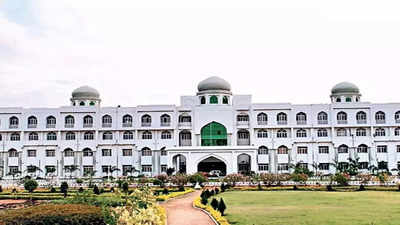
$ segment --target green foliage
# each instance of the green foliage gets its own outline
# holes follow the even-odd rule
[[[219,205],[219,203],[217,199],[213,198],[210,204],[213,208],[214,210],[218,210],[217,209]]]
[[[60,188],[60,192],[64,194],[64,198],[66,198],[68,190],[69,186],[68,188],[68,183],[66,182],[62,182]]]
[[[26,190],[31,193],[38,187],[38,183],[34,180],[30,179],[26,180],[25,179],[24,186],[25,190]]]
[[[206,176],[202,173],[196,173],[194,174],[189,176],[189,179],[188,179],[190,183],[194,184],[199,183],[200,185],[208,180]]]
[[[97,185],[94,185],[93,189],[93,193],[97,195],[101,194],[100,193],[100,191]]]
[[[51,193],[56,193],[56,189],[52,186],[51,185],[50,192]]]
[[[208,197],[205,196],[207,195],[202,195],[201,198],[201,202],[203,205],[207,205],[208,201]]]
[[[337,173],[333,178],[333,180],[337,182],[339,184],[337,185],[344,186],[348,186],[348,182],[350,178],[350,176],[348,174],[344,173]]]
[[[310,171],[307,166],[306,168],[302,166],[302,162],[299,162],[294,165],[290,165],[291,168],[295,168],[294,169],[293,173],[296,174],[305,174],[310,177],[314,175],[314,172]]]
[[[224,216],[224,213],[226,209],[226,206],[224,202],[223,198],[221,198],[218,205],[218,211],[222,214],[220,215]]]
[[[164,188],[162,192],[163,195],[165,195],[169,194],[169,192],[167,188]]]
[[[295,181],[293,182],[305,183],[308,179],[308,175],[304,173],[293,173],[291,176],[291,180]]]
[[[123,182],[122,187],[122,189],[124,193],[128,193],[129,189],[129,184],[127,182]]]
[[[168,176],[171,176],[175,171],[175,169],[171,167],[166,169],[168,170],[166,172]]]
[[[82,184],[83,182],[84,181],[80,178],[77,178],[76,181],[77,184]]]
[[[82,193],[84,190],[81,186],[78,190],[78,192]]]

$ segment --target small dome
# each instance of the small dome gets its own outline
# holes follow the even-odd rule
[[[331,93],[334,94],[339,94],[343,93],[348,94],[359,94],[359,89],[355,84],[348,82],[342,82],[337,84],[332,88]]]
[[[72,97],[75,98],[99,98],[100,96],[99,92],[95,89],[91,87],[87,86],[83,86],[76,89],[72,92]]]
[[[230,91],[231,89],[231,87],[229,83],[223,79],[216,76],[212,76],[202,81],[198,84],[198,91],[218,90]]]

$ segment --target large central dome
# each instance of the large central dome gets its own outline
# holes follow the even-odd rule
[[[231,89],[231,87],[229,83],[223,79],[219,77],[215,76],[213,76],[201,81],[198,85],[198,91],[220,90],[226,91],[230,91]]]
[[[91,87],[87,86],[83,86],[76,89],[72,92],[72,97],[75,98],[99,98],[100,96],[99,92],[95,89]]]
[[[355,84],[348,82],[342,82],[337,84],[332,88],[331,92],[333,95],[336,94],[340,94],[344,93],[351,94],[359,94],[359,89]]]

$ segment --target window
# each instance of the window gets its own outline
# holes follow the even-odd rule
[[[318,168],[320,169],[318,170],[328,171],[329,169],[329,163],[319,163]]]
[[[53,149],[50,149],[46,150],[46,157],[55,157],[55,150]]]
[[[122,154],[123,152],[123,156],[132,156],[132,149],[123,149]]]
[[[162,173],[166,173],[167,171],[167,165],[161,165],[161,171]]]
[[[17,150],[13,149],[10,149],[8,152],[8,156],[11,157],[18,157],[18,153]]]
[[[339,96],[337,99],[336,97],[336,102],[341,102],[341,98]]]
[[[328,114],[325,112],[319,112],[317,116],[318,124],[328,124]]]
[[[394,132],[395,136],[400,136],[400,128],[399,127],[394,129],[396,130]]]
[[[383,161],[379,161],[381,162],[378,162],[378,169],[381,170],[387,170],[388,168],[388,162]]]
[[[346,97],[346,102],[351,102],[352,101],[351,97]]]
[[[259,155],[267,155],[268,153],[268,148],[264,146],[260,146],[262,147],[259,147],[258,152]]]
[[[366,136],[366,129],[362,128],[357,128],[356,131],[356,136]]]
[[[141,119],[142,126],[146,127],[151,126],[151,121],[152,123],[151,116],[146,114],[147,115],[143,115]]]
[[[377,124],[381,124],[385,123],[385,113],[381,111],[378,111],[377,113],[376,111],[375,118]]]
[[[150,148],[145,147],[145,148],[142,149],[142,156],[152,156],[152,152]]]
[[[161,134],[161,139],[171,139],[172,137],[170,132],[168,131],[163,131]]]
[[[259,171],[268,171],[269,169],[269,165],[267,164],[260,164],[258,165]]]
[[[164,146],[161,150],[161,156],[167,156],[167,150],[166,152],[165,148]]]
[[[250,143],[250,136],[249,131],[242,129],[243,130],[239,130],[237,134],[238,138],[238,145],[249,145]]]
[[[191,132],[187,130],[184,130],[179,133],[179,146],[190,146],[192,145],[191,141],[192,137]],[[203,141],[205,140],[202,140],[202,145],[204,145]],[[219,132],[218,130],[217,132]]]
[[[400,153],[400,145],[397,145],[396,148],[398,153]]]
[[[142,165],[142,172],[152,172],[152,165]]]
[[[33,165],[29,165],[28,167],[27,165],[27,172],[30,173],[35,173],[36,172],[38,167],[37,167]]]
[[[89,104],[90,106],[94,106],[95,104],[94,100],[93,102],[92,100]]]
[[[129,131],[125,131],[123,134],[123,139],[126,140],[133,140],[133,132]]]
[[[142,133],[142,139],[147,140],[153,139],[152,138],[152,133],[150,131],[146,131]]]
[[[10,137],[10,140],[13,141],[20,141],[20,134],[18,133],[12,133]]]
[[[102,127],[111,127],[112,125],[112,117],[109,115],[104,115],[102,118]]]
[[[319,153],[320,154],[329,154],[329,147],[327,146],[320,146],[318,147]]]
[[[94,173],[92,172],[94,171],[93,168],[93,166],[90,166],[86,165],[87,166],[83,166],[83,172],[84,176],[89,176]]]
[[[328,133],[327,129],[318,129],[317,134],[318,137],[328,137]]]
[[[112,132],[104,132],[102,136],[103,136],[103,140],[112,140],[113,139],[113,135]]]
[[[37,118],[35,116],[31,116],[29,117],[28,118],[28,128],[36,128],[37,126]]]
[[[84,140],[94,140],[94,132],[88,131],[89,132],[85,132],[84,135]]]
[[[93,151],[91,149],[87,148],[86,147],[83,151],[83,157],[89,157],[93,156]]]
[[[102,155],[103,157],[107,157],[112,156],[112,150],[110,149],[102,149]]]
[[[277,114],[277,121],[278,125],[286,125],[287,123],[287,115],[285,113],[281,112]]]
[[[66,135],[66,140],[75,140],[75,133],[73,132],[67,132]]]
[[[300,129],[296,131],[296,137],[301,138],[307,137],[307,133],[306,130],[302,129]]]
[[[375,136],[379,136],[377,137],[381,136],[385,136],[385,129],[381,128],[377,128],[375,131]]]
[[[288,163],[279,163],[278,166],[278,171],[288,171],[289,169],[289,167]]]
[[[285,146],[280,146],[279,148],[278,146],[277,153],[278,154],[288,154],[288,148]]]
[[[56,126],[56,118],[53,116],[48,116],[46,119],[46,127],[49,128],[55,128]]]
[[[64,157],[73,157],[74,155],[74,153],[72,149],[65,149],[64,152]]]
[[[229,100],[227,96],[224,96],[223,99],[223,104],[229,104]]]
[[[2,135],[0,133],[0,141],[2,141]]]
[[[268,132],[265,130],[259,130],[257,133],[257,137],[260,138],[268,138]]]
[[[48,174],[54,174],[55,170],[56,172],[56,167],[55,166],[47,165],[45,167],[45,173]]]
[[[218,104],[218,97],[214,95],[210,97],[210,104]]]
[[[19,172],[18,166],[9,166],[9,173],[11,174],[15,174]]]
[[[347,132],[346,129],[342,128],[338,128],[340,129],[337,129],[337,135],[338,137],[342,137],[347,136]]]
[[[395,114],[395,121],[396,123],[400,123],[400,111],[397,111]]]
[[[206,100],[204,96],[203,95],[200,99],[201,104],[206,104]]]
[[[102,173],[107,174],[110,172],[111,166],[107,165],[103,165],[102,168]]]
[[[385,145],[378,145],[377,148],[377,152],[380,153],[387,153],[387,146]]]
[[[366,124],[366,122],[367,116],[365,112],[361,111],[359,112],[357,112],[356,117],[357,123],[360,124]]]
[[[337,123],[340,124],[347,124],[347,114],[344,112],[342,111],[338,113],[337,116]]]
[[[297,154],[308,154],[308,148],[306,147],[298,147],[297,150]]]
[[[132,127],[133,121],[133,119],[131,115],[124,115],[122,119],[123,123],[123,127]]]
[[[338,148],[338,152],[339,154],[342,153],[348,153],[348,146],[344,145],[340,145]]]
[[[301,112],[299,113],[297,113],[296,116],[296,120],[298,125],[303,125],[307,123],[307,117],[305,113]]]
[[[341,170],[347,170],[349,167],[349,163],[347,162],[339,162],[338,165],[338,169]]]
[[[74,126],[74,117],[70,115],[69,115],[65,117],[65,127],[68,128],[73,128]]]
[[[81,106],[85,106],[85,102],[81,101],[79,105]]]
[[[122,168],[123,176],[127,176],[129,172],[130,174],[132,171],[132,165],[123,165]]]
[[[287,131],[283,129],[281,129],[277,131],[277,138],[287,138]]]
[[[362,144],[358,146],[357,149],[357,153],[368,153],[368,147],[366,145]]]
[[[180,115],[179,118],[179,123],[191,123],[191,116],[186,113],[184,113]]]
[[[10,118],[9,121],[9,128],[18,128],[19,123],[19,119],[16,117],[14,116]]]
[[[28,137],[29,141],[37,141],[39,138],[37,133],[36,132],[33,132],[29,133]]]
[[[267,114],[263,113],[259,113],[257,116],[257,121],[258,125],[267,125],[268,121],[268,119]]]
[[[241,114],[237,115],[237,122],[242,123],[248,123],[249,121],[249,116],[246,114]]]
[[[83,126],[84,128],[93,127],[93,117],[88,115],[84,117],[83,120]]]
[[[169,115],[165,114],[160,117],[161,124],[159,125],[164,126],[170,126],[171,122],[171,117]]]
[[[369,163],[367,162],[359,162],[359,169],[368,169],[368,167]]]
[[[47,133],[47,140],[52,141],[53,141],[57,140],[57,134],[54,132],[51,132]]]

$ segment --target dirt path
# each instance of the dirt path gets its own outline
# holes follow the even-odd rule
[[[163,204],[167,212],[167,217],[168,225],[216,225],[213,221],[207,214],[202,211],[198,209],[193,208],[193,203],[194,199],[201,195],[201,191],[195,191],[184,196],[173,199],[168,201],[167,203]]]

